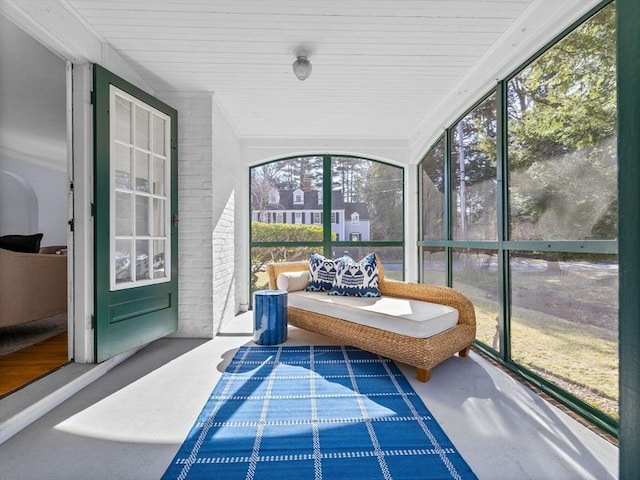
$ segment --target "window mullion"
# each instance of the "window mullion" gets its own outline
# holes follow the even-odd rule
[[[324,256],[328,258],[331,257],[332,246],[331,244],[332,238],[331,222],[332,200],[332,194],[331,155],[323,155],[323,180],[322,184],[323,198],[323,213],[322,217],[323,237],[323,244],[324,242],[323,252]]]
[[[445,248],[446,264],[447,271],[446,274],[446,285],[451,287],[453,279],[453,271],[452,267],[453,259],[452,249],[450,243],[453,237],[452,230],[452,193],[451,182],[452,178],[451,171],[451,128],[446,128],[444,135],[444,197],[445,219],[445,237],[449,245]]]

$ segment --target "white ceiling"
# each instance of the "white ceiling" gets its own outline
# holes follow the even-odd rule
[[[66,4],[101,39],[109,44],[157,91],[210,91],[216,93],[235,124],[240,136],[360,138],[410,138],[423,121],[484,57],[491,53],[517,28],[523,28],[534,11],[547,10],[546,15],[552,14],[558,5],[576,3],[559,0],[194,0],[179,1],[147,0],[105,1],[67,0]],[[312,76],[302,83],[293,76],[291,65],[299,51],[306,52],[313,66]]]
[[[0,0],[0,5],[14,17],[33,17],[43,39],[57,45],[87,43],[79,40],[88,36],[110,46],[156,92],[215,92],[241,138],[315,138],[401,141],[408,145],[428,143],[455,116],[489,90],[493,84],[599,1],[595,0],[193,0],[176,1],[156,0],[37,0]],[[306,81],[298,81],[290,68],[298,52],[305,52],[313,65],[313,73]],[[82,28],[83,35],[72,37],[66,15]]]

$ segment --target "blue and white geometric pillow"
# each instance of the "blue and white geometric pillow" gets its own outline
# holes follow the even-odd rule
[[[375,254],[371,253],[365,257],[359,262],[354,261],[350,256],[345,256],[336,261],[336,273],[332,288],[328,292],[329,295],[351,296],[362,297],[380,297],[378,278],[378,268]]]
[[[309,258],[310,272],[310,279],[305,291],[310,291],[314,292],[321,291],[328,291],[332,287],[336,272],[336,263],[333,259],[328,259],[321,255],[316,253],[311,253]]]

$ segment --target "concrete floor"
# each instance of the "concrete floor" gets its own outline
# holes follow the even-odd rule
[[[165,339],[154,342],[111,370],[0,446],[0,480],[157,479],[161,477],[195,420],[226,365],[238,347],[251,342],[252,317],[250,312],[239,316],[213,340]],[[400,366],[412,385],[479,478],[491,480],[531,480],[616,479],[618,470],[618,449],[538,396],[523,385],[472,352],[468,358],[452,358],[435,368],[429,382],[424,384],[417,381],[413,369],[404,365]],[[328,338],[290,327],[287,345],[332,344]]]

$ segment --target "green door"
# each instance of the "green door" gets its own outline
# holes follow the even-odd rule
[[[94,65],[93,74],[94,131],[95,275],[95,361],[100,362],[133,348],[141,346],[177,330],[178,295],[177,246],[177,111],[98,65]]]

